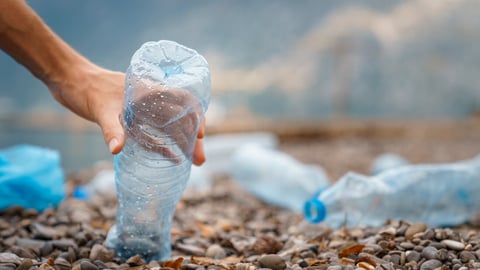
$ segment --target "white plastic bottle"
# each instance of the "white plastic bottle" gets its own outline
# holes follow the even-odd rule
[[[126,74],[125,100],[123,117],[126,140],[124,148],[114,159],[116,188],[118,201],[116,224],[109,232],[107,239],[107,247],[114,249],[117,255],[125,259],[138,253],[146,260],[162,260],[171,256],[170,230],[175,207],[179,200],[189,177],[197,134],[210,99],[210,77],[208,65],[205,59],[195,51],[172,41],[146,42],[134,54]]]
[[[344,225],[348,227],[378,226],[384,224],[388,219],[403,220],[413,222],[423,222],[431,226],[450,226],[464,223],[475,213],[480,210],[480,157],[474,159],[456,163],[440,164],[407,165],[391,169],[371,177],[353,173],[348,173],[333,185],[305,204],[304,212],[307,219],[312,222],[319,222],[324,221],[335,229]]]
[[[297,160],[285,153],[275,149],[270,149],[254,143],[247,143],[238,147],[232,157],[230,164],[230,174],[234,181],[247,191],[265,202],[299,212],[301,212],[306,201],[310,198],[320,189],[326,188],[329,184],[328,178],[320,166],[303,164]]]

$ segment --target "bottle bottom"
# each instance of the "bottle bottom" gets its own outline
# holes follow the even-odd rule
[[[108,233],[106,243],[107,248],[114,250],[116,255],[120,257],[121,259],[126,260],[131,257],[139,254],[147,263],[153,260],[165,260],[171,256],[171,252],[170,239],[169,235],[150,235],[147,237],[138,237],[138,235],[132,235],[131,237],[125,236],[121,236],[118,231],[115,224]]]

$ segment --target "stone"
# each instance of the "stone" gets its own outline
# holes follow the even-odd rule
[[[217,244],[213,244],[208,247],[204,256],[216,259],[223,259],[227,256],[225,251],[221,246]]]
[[[459,251],[463,250],[465,247],[466,246],[462,243],[458,241],[446,239],[444,240],[441,241],[441,242],[446,245],[449,249]]]
[[[100,244],[95,244],[91,249],[90,253],[89,258],[91,261],[99,260],[105,262],[111,261],[114,257],[114,252],[111,250],[109,250],[104,246]]]
[[[265,268],[269,268],[273,270],[283,270],[286,268],[286,264],[284,259],[281,257],[277,255],[273,254],[263,255],[259,260],[260,266]]]
[[[195,245],[179,243],[174,246],[178,249],[190,255],[201,256],[205,256],[205,249],[201,247]]]
[[[67,270],[71,269],[72,266],[71,265],[68,261],[62,258],[56,258],[54,262],[55,268],[62,270]]]
[[[436,259],[436,255],[438,250],[436,248],[429,246],[428,246],[422,249],[421,256],[426,259],[428,260],[432,259]]]
[[[99,268],[93,263],[87,260],[83,260],[80,264],[80,270],[98,270]]]
[[[3,252],[5,253],[0,253],[0,263],[12,263],[16,265],[20,265],[21,263],[22,262],[20,257],[15,254],[7,252]]]
[[[432,260],[428,260],[421,264],[420,269],[421,270],[432,270],[437,268],[441,266],[442,266],[442,262],[438,260],[434,259],[430,259]]]
[[[474,253],[469,251],[461,251],[458,256],[462,263],[468,263],[470,261],[476,261],[476,257]]]
[[[76,243],[73,240],[69,239],[63,239],[59,240],[53,240],[49,242],[52,244],[53,248],[56,248],[63,251],[68,251],[68,248],[71,247],[75,249],[78,249],[78,247]]]
[[[17,270],[26,270],[31,269],[29,268],[33,266],[33,261],[30,259],[24,259],[20,265],[18,266]]]
[[[16,270],[16,265],[12,263],[0,263],[0,270]]]
[[[415,235],[419,233],[424,232],[427,228],[426,224],[421,222],[417,222],[419,223],[415,223],[409,226],[405,232],[405,235],[406,239],[411,240],[414,236]]]
[[[406,252],[406,261],[409,262],[413,261],[417,262],[420,261],[421,257],[421,254],[419,252],[412,250],[410,250]]]
[[[32,223],[30,227],[31,230],[34,238],[44,240],[49,240],[54,239],[59,237],[59,235],[56,230],[50,227],[48,227],[38,223]]]
[[[257,238],[252,247],[252,251],[256,254],[274,254],[281,250],[283,248],[283,244],[275,239],[274,237],[268,236],[261,236]]]

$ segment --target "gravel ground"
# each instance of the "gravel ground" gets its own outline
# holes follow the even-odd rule
[[[115,257],[112,251],[106,249],[104,241],[107,231],[114,222],[116,202],[114,197],[99,196],[87,201],[80,201],[69,197],[56,209],[49,209],[41,213],[14,207],[0,212],[0,269],[117,269],[170,269],[194,270],[217,269],[250,270],[265,268],[276,270],[291,269],[459,269],[480,269],[480,239],[478,218],[473,218],[471,223],[453,228],[432,228],[420,223],[412,224],[406,221],[386,221],[384,226],[372,228],[331,229],[325,224],[308,224],[301,215],[262,203],[242,190],[226,176],[217,175],[212,190],[198,192],[192,191],[185,193],[177,208],[172,228],[173,255],[171,260],[146,262],[137,256],[132,257],[125,261]],[[480,152],[480,140],[476,140],[477,136],[466,129],[458,134],[446,136],[394,136],[358,135],[331,137],[282,137],[279,148],[306,163],[314,163],[323,166],[332,180],[337,179],[347,171],[367,173],[374,157],[383,152],[394,152],[402,155],[414,163],[425,162],[446,162],[473,157]],[[78,184],[87,182],[94,173],[94,168],[69,175],[67,183],[68,191]]]

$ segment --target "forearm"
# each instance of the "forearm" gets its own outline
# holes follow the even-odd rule
[[[0,48],[4,50],[18,62],[23,65],[36,77],[45,83],[51,90],[55,90],[69,78],[69,72],[73,67],[77,67],[83,65],[91,65],[91,63],[67,44],[53,32],[31,8],[26,4],[24,0],[0,0]]]

